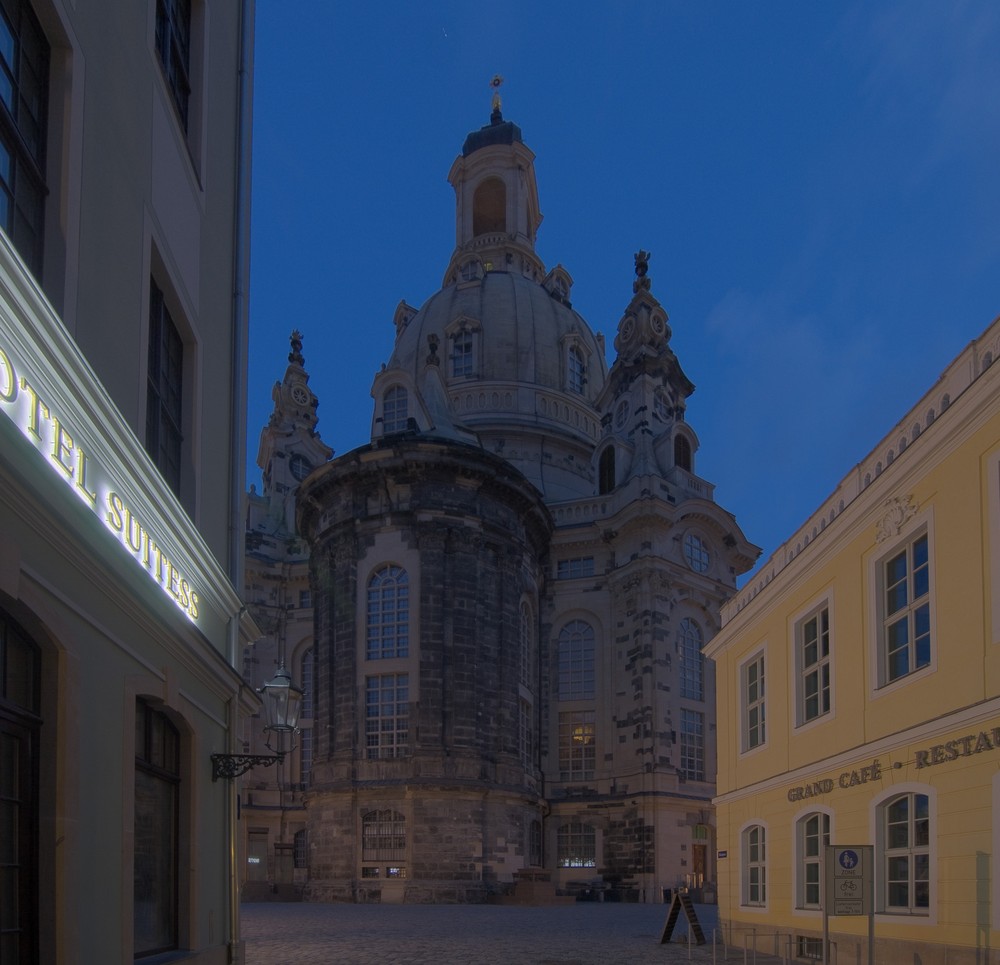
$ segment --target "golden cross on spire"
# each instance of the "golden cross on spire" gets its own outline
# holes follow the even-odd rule
[[[493,92],[492,101],[492,112],[499,113],[501,109],[501,97],[499,91],[504,79],[501,75],[495,74],[490,83]]]

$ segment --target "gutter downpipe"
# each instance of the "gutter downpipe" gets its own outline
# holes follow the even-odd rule
[[[245,429],[242,425],[247,408],[248,322],[249,226],[252,142],[253,51],[255,0],[240,0],[239,19],[237,142],[235,164],[235,206],[233,227],[232,354],[231,362],[232,394],[230,401],[230,509],[229,574],[238,595],[243,597],[244,548],[241,521],[245,484]],[[243,947],[240,932],[238,842],[238,783],[228,780],[226,795],[228,860],[229,938],[228,960],[231,965],[242,965]],[[235,752],[243,684],[230,699],[227,714],[227,740],[229,753]],[[239,650],[241,610],[231,617],[227,645],[229,665],[236,669]]]
[[[230,401],[230,506],[229,575],[238,594],[243,595],[244,550],[242,512],[245,490],[246,431],[242,423],[246,416],[247,400],[249,324],[248,317],[248,285],[250,253],[249,237],[252,141],[253,51],[255,0],[240,0],[240,43],[239,47],[237,139],[235,165],[235,206],[233,226],[232,355],[232,393]],[[229,661],[236,668],[237,640],[233,638]]]

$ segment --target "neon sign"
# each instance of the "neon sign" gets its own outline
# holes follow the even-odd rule
[[[71,429],[39,394],[38,390],[26,376],[17,372],[8,354],[0,348],[0,406],[26,439],[46,457],[46,461],[74,492],[101,520],[131,555],[190,620],[198,620],[199,596],[186,576],[170,558],[125,497],[109,484],[101,484],[106,476],[79,444]]]

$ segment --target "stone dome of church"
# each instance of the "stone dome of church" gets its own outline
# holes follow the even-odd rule
[[[550,497],[570,498],[594,492],[592,456],[602,434],[597,402],[608,376],[604,341],[570,305],[572,278],[560,264],[548,271],[534,250],[536,234],[541,221],[531,152],[521,140],[520,130],[495,109],[489,125],[469,135],[448,176],[456,192],[456,245],[444,276],[442,288],[417,309],[401,301],[395,315],[396,339],[392,355],[374,380],[373,442],[404,430],[471,443],[501,454]]]
[[[603,345],[580,315],[537,281],[516,271],[490,270],[473,284],[451,284],[432,295],[404,326],[400,332],[387,368],[403,369],[417,382],[427,361],[429,340],[437,339],[442,365],[448,367],[455,355],[448,343],[455,330],[475,328],[479,344],[468,374],[445,378],[452,392],[474,391],[476,382],[534,386],[560,393],[568,389],[565,355],[569,344],[579,343],[586,366],[580,395],[590,402],[598,396],[606,375]],[[506,421],[510,414],[505,410],[503,416]]]

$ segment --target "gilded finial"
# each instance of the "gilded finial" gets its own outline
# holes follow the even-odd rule
[[[492,99],[492,119],[495,121],[502,119],[501,111],[502,101],[499,89],[504,80],[501,75],[495,74],[490,83],[491,88],[493,92]]]
[[[301,353],[302,347],[302,333],[296,329],[290,334],[290,342],[292,351],[289,354],[288,361],[293,364],[304,365],[304,359]]]

